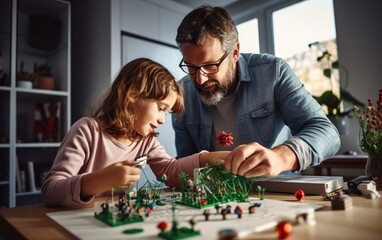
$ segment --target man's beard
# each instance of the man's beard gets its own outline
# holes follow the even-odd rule
[[[225,76],[223,80],[223,83],[221,84],[216,80],[215,79],[211,79],[205,82],[202,86],[198,85],[196,85],[197,89],[201,95],[201,99],[203,103],[209,106],[215,105],[221,101],[226,95],[227,93],[230,89],[233,84],[235,76],[233,68],[230,68]],[[202,90],[205,88],[210,86],[214,84],[216,89],[212,91],[208,91]]]

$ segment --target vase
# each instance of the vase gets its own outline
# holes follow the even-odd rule
[[[376,183],[377,189],[382,189],[382,155],[368,155],[367,164],[366,162],[365,172],[366,176],[372,177],[373,179]]]
[[[350,129],[349,120],[348,116],[328,116],[329,119],[337,129],[339,133],[339,134],[344,135],[348,135]]]
[[[49,76],[39,76],[35,81],[35,88],[47,90],[53,90],[55,86],[55,79],[53,77]]]

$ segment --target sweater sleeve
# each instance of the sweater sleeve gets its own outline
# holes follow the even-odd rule
[[[80,120],[74,124],[68,133],[67,133],[62,142],[52,166],[44,182],[41,190],[43,202],[49,206],[65,206],[79,204],[85,204],[91,202],[93,198],[91,197],[85,200],[80,198],[81,186],[81,178],[86,171],[83,170],[85,165],[89,164],[86,159],[90,154],[90,146],[92,143],[92,134],[90,132],[91,123]]]
[[[200,154],[207,151],[202,151],[189,156],[177,159],[173,158],[167,154],[163,146],[155,139],[153,139],[150,149],[148,153],[148,163],[156,176],[157,179],[159,179],[165,174],[169,180],[166,182],[166,186],[179,188],[181,185],[181,181],[179,175],[183,172],[187,174],[189,179],[193,179],[193,170],[200,167],[199,162],[199,158]]]

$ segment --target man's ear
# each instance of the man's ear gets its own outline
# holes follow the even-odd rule
[[[233,58],[235,64],[237,61],[238,61],[240,53],[240,44],[238,41],[234,46],[233,53]]]

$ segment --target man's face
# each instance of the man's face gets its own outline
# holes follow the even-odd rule
[[[236,50],[228,52],[227,58],[224,58],[224,50],[218,39],[210,38],[205,41],[202,46],[192,45],[191,44],[182,46],[181,50],[183,55],[184,64],[190,65],[198,67],[208,64],[215,64],[222,60],[218,72],[211,74],[205,74],[199,68],[195,74],[188,74],[195,84],[201,96],[204,103],[208,105],[215,105],[225,96],[232,86],[235,78],[236,67],[236,63],[238,55]]]

